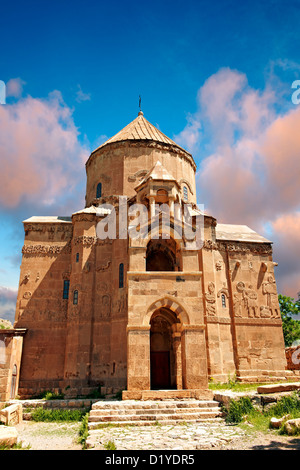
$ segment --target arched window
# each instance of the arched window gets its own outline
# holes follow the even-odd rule
[[[124,286],[124,264],[122,263],[120,263],[119,268],[119,288],[123,288]]]
[[[100,198],[102,195],[102,183],[98,183],[96,191],[96,198]]]
[[[78,290],[74,290],[73,295],[73,304],[76,305],[78,304]]]
[[[222,303],[222,307],[225,308],[226,308],[226,299],[225,294],[222,294],[221,299]]]
[[[184,186],[183,189],[183,197],[184,201],[187,201],[188,199],[188,190],[187,186]]]
[[[68,299],[69,297],[69,289],[70,281],[68,280],[64,280],[63,291],[63,299]]]

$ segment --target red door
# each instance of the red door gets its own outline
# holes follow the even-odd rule
[[[170,389],[170,368],[169,351],[157,351],[155,352],[151,352],[150,361],[151,359],[151,389]]]

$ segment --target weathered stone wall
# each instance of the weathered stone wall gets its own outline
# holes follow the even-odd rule
[[[134,189],[142,177],[146,175],[158,160],[182,186],[184,183],[188,186],[189,194],[189,202],[196,202],[195,171],[195,165],[190,157],[177,149],[171,149],[168,147],[157,144],[152,146],[148,143],[137,143],[123,142],[109,145],[101,149],[91,156],[86,166],[87,176],[86,199],[87,207],[95,201],[97,184],[102,182],[102,196],[105,197],[112,195],[125,195],[129,197],[134,196],[136,193]],[[112,164],[114,171],[112,176]]]
[[[63,221],[55,223],[34,223],[24,222],[25,239],[22,251],[23,255],[20,273],[20,281],[16,308],[15,327],[28,329],[28,334],[24,343],[21,374],[20,379],[20,395],[30,395],[42,390],[58,388],[63,377],[64,367],[63,359],[65,351],[67,312],[68,301],[63,298],[63,286],[70,273],[70,266],[72,227],[72,223]]]
[[[126,335],[127,313],[126,281],[127,261],[127,240],[99,240],[96,236],[96,229],[97,217],[85,214],[73,216],[74,228],[74,237],[72,245],[72,266],[70,278],[70,293],[68,310],[67,333],[64,372],[64,384],[74,389],[85,391],[90,386],[104,386],[119,389],[126,387]],[[119,266],[121,262],[124,266],[124,288],[119,288]],[[78,293],[78,303],[74,306],[73,299],[75,289]],[[76,256],[78,252],[78,262]]]
[[[3,329],[0,332],[0,402],[9,400],[10,398],[14,398],[18,393],[18,386],[23,343],[23,336],[25,333],[25,329],[24,331],[12,329],[7,330]]]
[[[271,246],[266,244],[235,242],[218,242],[206,242],[202,251],[201,266],[203,273],[207,335],[208,359],[209,375],[216,380],[226,380],[235,373],[242,380],[254,380],[276,375],[280,378],[284,376],[286,365],[281,317],[279,308],[276,284],[274,278],[274,267]]]

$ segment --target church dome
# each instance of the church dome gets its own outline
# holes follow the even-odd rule
[[[192,155],[158,129],[145,118],[141,110],[134,120],[92,152],[86,164],[87,181],[86,198],[86,207],[96,203],[99,199],[114,195],[134,196],[137,183],[148,173],[158,160],[180,185],[184,185],[189,194],[191,202],[196,202],[195,174],[196,166]]]
[[[126,126],[115,135],[109,139],[100,146],[95,150],[93,151],[91,155],[101,149],[110,144],[118,142],[131,141],[135,142],[138,141],[151,141],[159,143],[168,145],[172,147],[176,147],[191,157],[191,154],[181,147],[171,139],[164,134],[146,119],[142,111],[140,111],[135,119]]]

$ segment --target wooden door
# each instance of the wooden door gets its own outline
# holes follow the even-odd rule
[[[169,351],[156,351],[151,353],[150,357],[151,363],[151,389],[170,389],[170,358]]]

